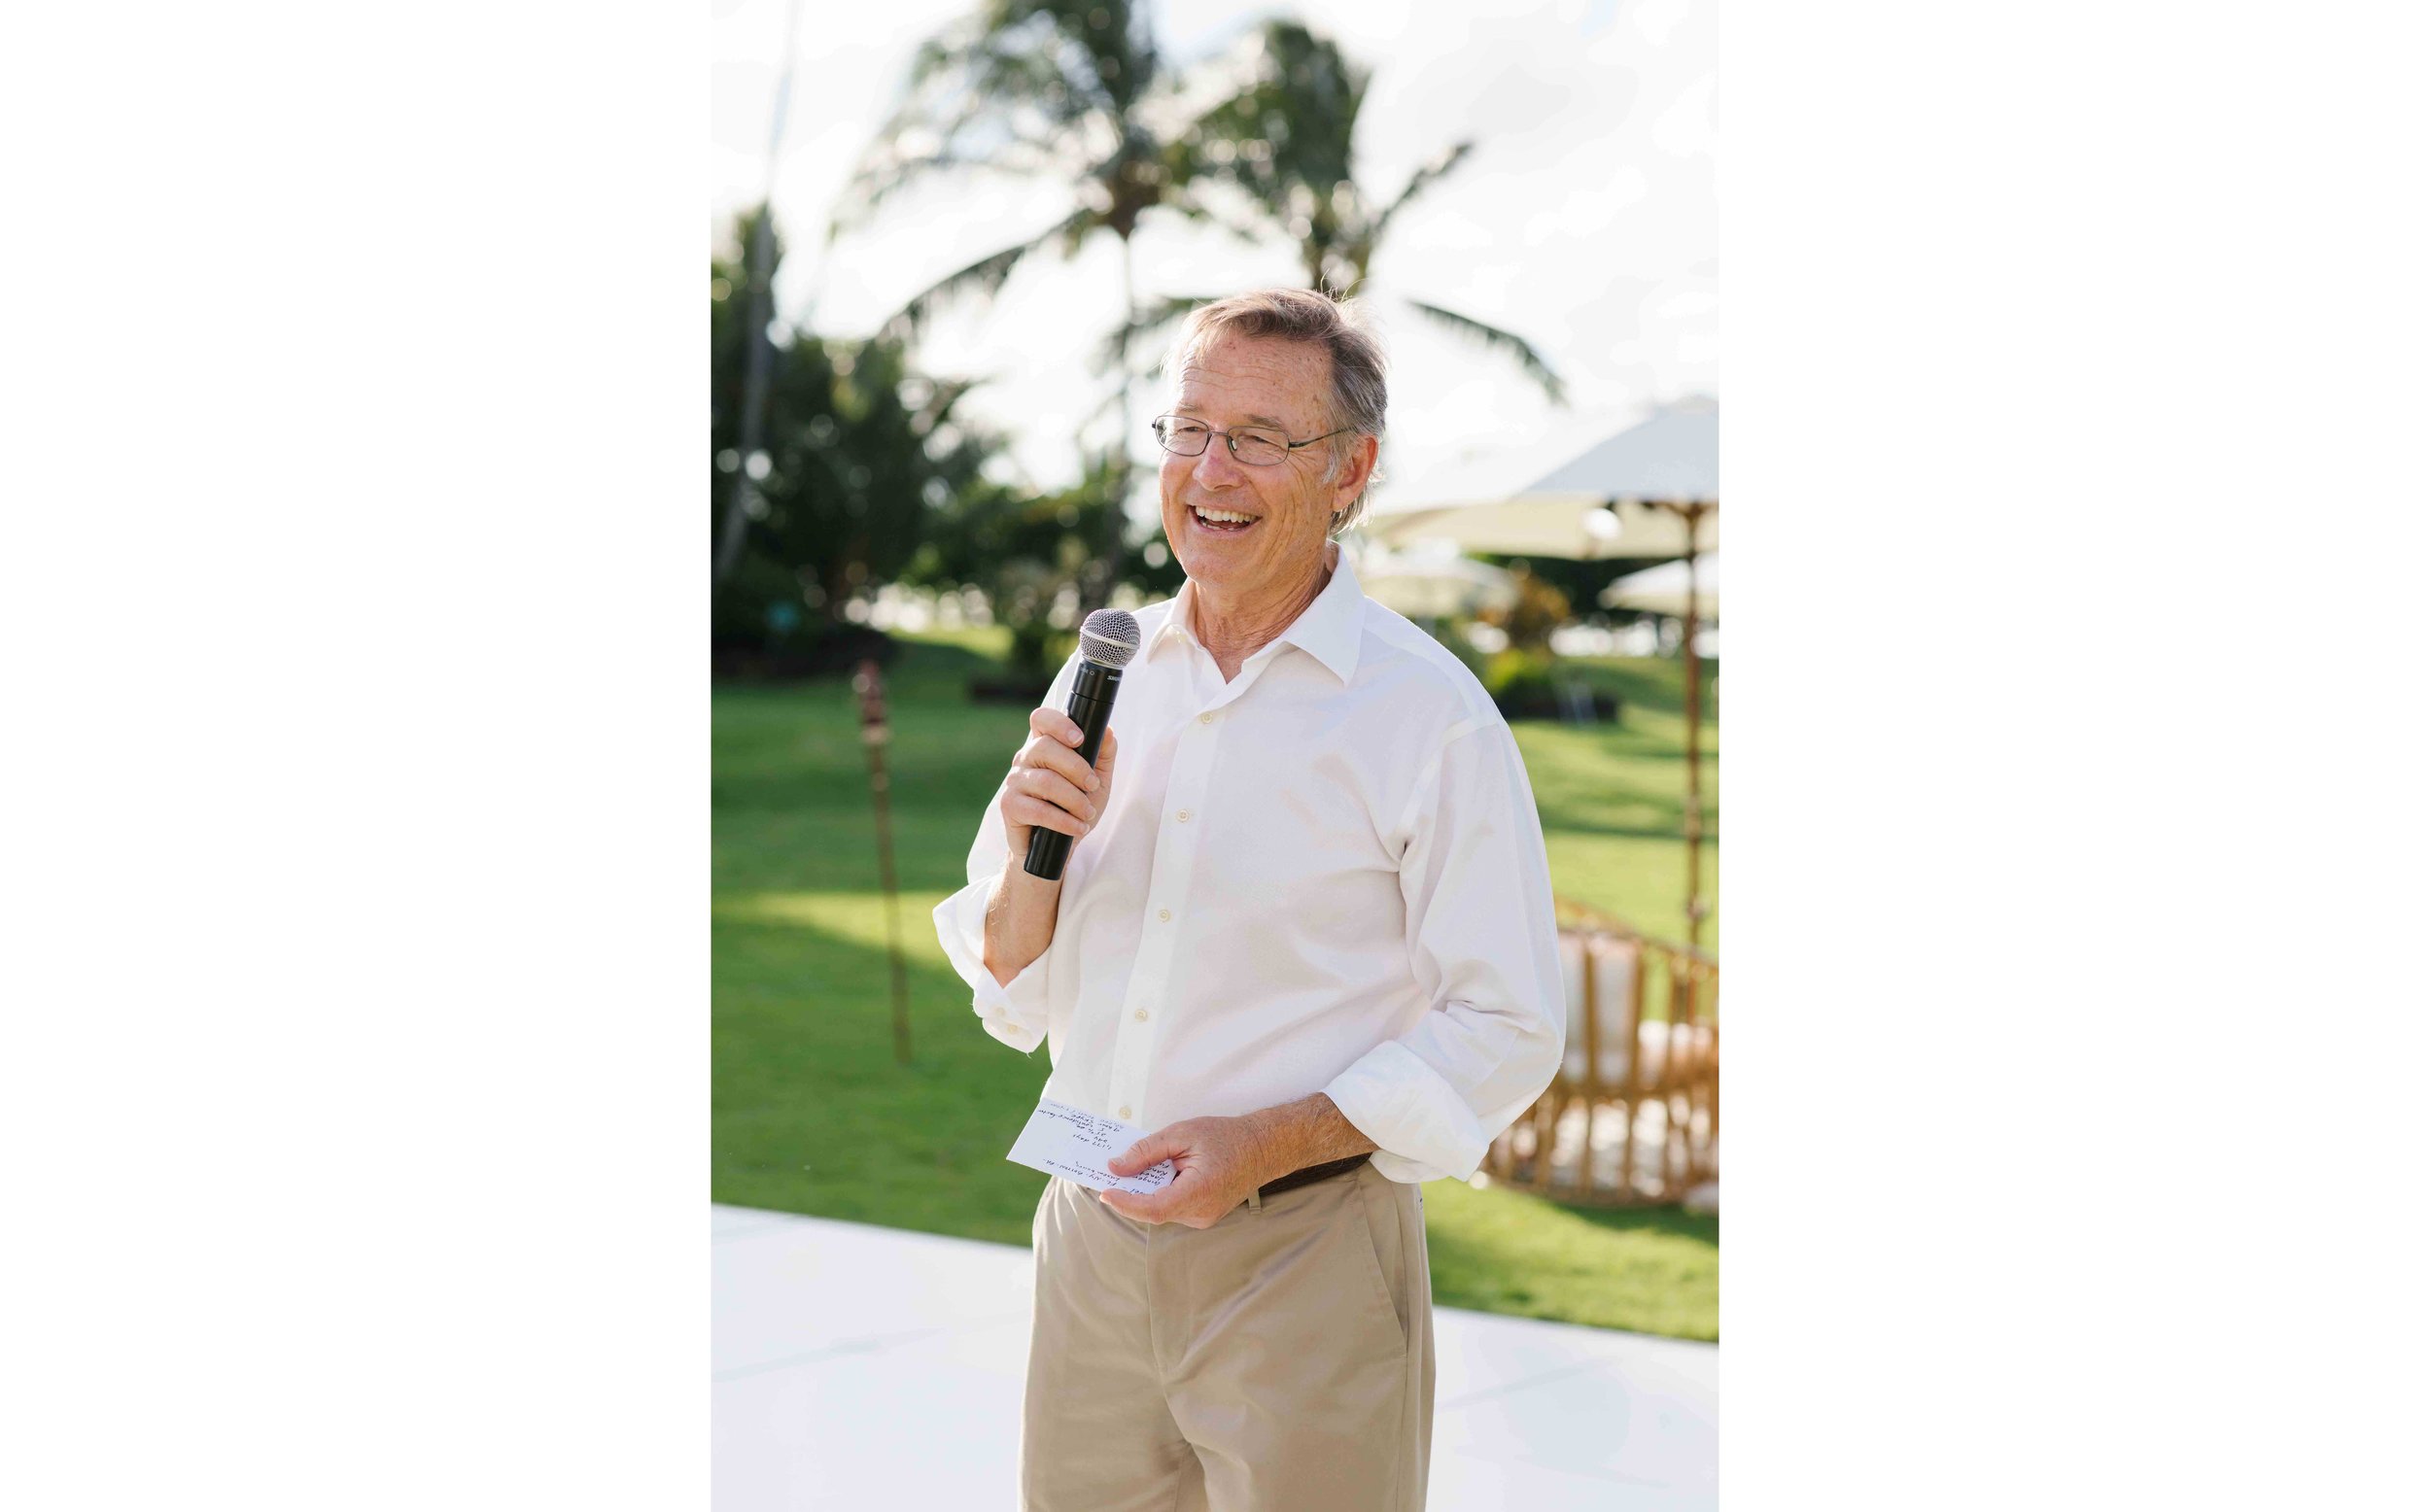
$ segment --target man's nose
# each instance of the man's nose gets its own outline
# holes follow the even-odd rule
[[[1232,455],[1229,445],[1222,436],[1210,436],[1205,450],[1196,461],[1194,475],[1200,486],[1212,489],[1235,486],[1243,480],[1243,467]]]

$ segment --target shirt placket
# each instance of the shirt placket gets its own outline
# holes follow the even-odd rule
[[[1122,1009],[1113,1050],[1108,1104],[1115,1117],[1152,1131],[1157,1126],[1147,1093],[1158,1032],[1169,1008],[1173,967],[1181,932],[1188,918],[1189,888],[1199,847],[1213,825],[1233,817],[1209,813],[1204,807],[1227,712],[1259,679],[1279,644],[1245,662],[1239,674],[1227,684],[1203,648],[1186,641],[1192,690],[1184,728],[1177,741],[1151,863],[1138,953]]]

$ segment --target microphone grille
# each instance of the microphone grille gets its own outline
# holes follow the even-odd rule
[[[1135,616],[1122,609],[1107,608],[1097,610],[1089,615],[1080,630],[1080,650],[1084,659],[1110,668],[1121,669],[1130,661],[1139,649],[1140,634]]]

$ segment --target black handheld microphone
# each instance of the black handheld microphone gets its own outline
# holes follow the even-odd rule
[[[1139,649],[1139,630],[1135,618],[1126,610],[1107,608],[1089,614],[1080,632],[1081,662],[1067,707],[1068,716],[1080,727],[1083,737],[1076,753],[1094,768],[1125,668]],[[1039,825],[1032,830],[1024,868],[1030,875],[1049,880],[1061,879],[1074,839],[1070,835]]]

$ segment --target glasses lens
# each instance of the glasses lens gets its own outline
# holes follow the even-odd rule
[[[1153,427],[1162,447],[1177,455],[1196,456],[1203,452],[1208,440],[1208,430],[1204,426],[1165,416],[1155,422]]]
[[[1253,465],[1270,465],[1283,460],[1289,454],[1285,438],[1271,432],[1248,430],[1232,431],[1235,454],[1241,463]]]

